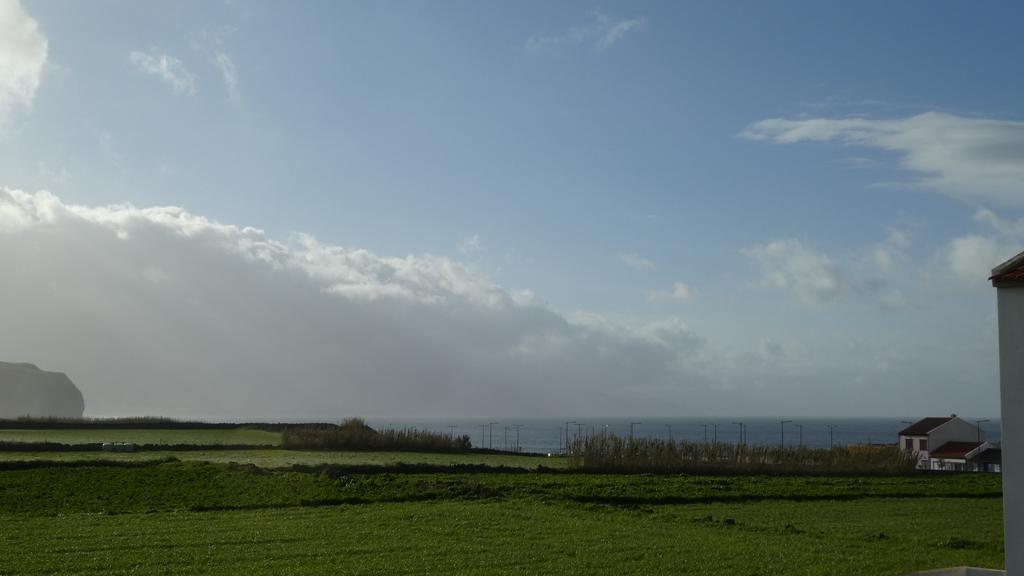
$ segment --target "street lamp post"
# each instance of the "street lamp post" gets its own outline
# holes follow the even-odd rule
[[[500,422],[490,422],[487,424],[488,428],[488,433],[489,437],[488,442],[488,448],[493,450],[493,425]]]
[[[738,445],[745,445],[745,424],[741,422],[732,422],[732,424],[739,426],[739,438]]]
[[[521,424],[515,424],[511,425],[515,428],[515,452],[521,452],[520,437],[520,429],[524,426]]]
[[[784,440],[784,427],[786,423],[791,423],[793,420],[780,420],[780,445],[783,449],[785,447]]]
[[[982,419],[978,420],[975,420],[976,424],[977,432],[977,442],[980,443],[981,441],[981,424],[990,421],[989,419]]]

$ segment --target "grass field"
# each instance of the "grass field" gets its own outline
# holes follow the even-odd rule
[[[449,501],[310,508],[48,517],[27,516],[5,517],[0,525],[0,548],[18,553],[0,555],[0,573],[27,574],[657,574],[697,574],[710,576],[799,575],[898,575],[925,568],[967,564],[1000,566],[999,501],[928,498],[902,501],[872,499],[829,503],[769,502],[738,504],[671,505],[648,510],[585,507],[529,501]]]
[[[142,445],[147,444],[171,445],[176,444],[217,445],[281,445],[281,433],[244,428],[230,429],[86,429],[64,429],[16,430],[6,429],[0,430],[0,442],[49,442],[67,444],[85,444],[109,442],[131,442]]]
[[[266,468],[288,467],[297,464],[308,465],[327,464],[350,465],[386,465],[399,463],[414,464],[435,464],[439,465],[478,464],[534,469],[540,466],[563,468],[567,465],[564,457],[538,457],[480,453],[371,452],[309,451],[300,451],[276,449],[257,449],[251,450],[148,451],[124,453],[70,452],[0,452],[0,462],[17,461],[86,461],[100,459],[112,461],[143,461],[160,460],[172,457],[184,461],[202,461],[220,463],[254,464]]]
[[[0,550],[17,553],[0,553],[0,574],[425,574],[593,574],[822,575],[896,575],[922,569],[965,564],[999,568],[1002,561],[1000,478],[991,474],[870,478],[716,477],[518,473],[353,474],[340,467],[310,472],[191,462],[110,466],[45,466],[0,472]]]

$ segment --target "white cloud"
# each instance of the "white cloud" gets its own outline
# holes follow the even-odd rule
[[[646,17],[641,17],[630,19],[624,19],[613,22],[605,16],[602,15],[603,21],[607,25],[596,44],[598,50],[603,51],[609,48],[624,37],[629,32],[642,30],[646,25]]]
[[[825,255],[816,253],[804,246],[799,240],[787,239],[756,246],[743,250],[742,254],[757,262],[761,270],[761,281],[763,285],[790,291],[803,303],[821,303],[835,300],[843,292],[845,285],[838,268],[832,260]]]
[[[130,52],[129,59],[136,68],[144,73],[156,76],[172,88],[175,93],[196,94],[196,77],[185,65],[181,60],[164,53],[158,53],[155,49],[150,52],[136,51]]]
[[[643,271],[652,270],[656,267],[654,262],[635,253],[629,252],[617,254],[617,258],[621,263],[634,269]]]
[[[1024,219],[1015,221],[1002,218],[987,208],[978,208],[973,219],[989,227],[989,231],[982,234],[971,234],[955,238],[941,251],[941,257],[950,273],[959,280],[969,285],[982,286],[994,267],[1024,249]]]
[[[976,212],[974,217],[976,221],[987,225],[998,234],[1005,238],[1015,240],[1024,240],[1024,219],[1012,220],[1008,220],[1001,217],[991,210],[986,208],[979,208]]]
[[[229,101],[233,104],[238,104],[241,99],[241,89],[238,69],[233,58],[226,48],[227,40],[238,31],[233,27],[221,27],[212,31],[206,30],[201,30],[189,40],[192,48],[202,53],[217,70],[221,76]]]
[[[478,234],[474,234],[463,239],[458,246],[459,251],[463,254],[469,256],[478,254],[484,250],[484,246]]]
[[[794,120],[775,118],[759,121],[746,128],[741,135],[746,138],[788,144],[804,141],[837,141],[850,145],[886,150],[899,155],[901,167],[919,175],[914,184],[939,191],[952,197],[971,203],[983,202],[1016,207],[1024,206],[1024,122],[979,118],[970,118],[935,112],[928,112],[907,118],[883,120],[864,118],[810,118]]]
[[[0,0],[0,134],[16,109],[31,107],[40,83],[42,73],[48,57],[48,41],[39,28],[38,24],[17,0]]]
[[[241,96],[239,82],[238,72],[233,60],[230,55],[222,51],[218,51],[215,55],[215,62],[221,73],[224,84],[230,101],[234,103],[239,103]]]
[[[1024,249],[1024,219],[1016,220],[1006,220],[987,208],[980,208],[975,212],[974,219],[989,228],[983,233],[966,235],[952,239],[940,252],[940,258],[951,275],[966,284],[980,287],[988,285],[985,281],[993,268]]]
[[[950,271],[955,275],[965,281],[983,285],[992,268],[1013,254],[1013,250],[1008,250],[993,238],[979,235],[968,235],[952,240],[946,250],[946,258]]]
[[[661,290],[653,291],[648,294],[648,299],[653,302],[660,301],[666,301],[673,300],[681,302],[685,302],[690,300],[694,297],[695,293],[689,285],[679,282],[675,282],[672,286],[671,290]]]
[[[867,263],[877,274],[888,275],[896,273],[900,267],[905,265],[908,260],[907,252],[911,243],[911,234],[905,230],[894,228],[888,228],[885,240],[874,244],[867,251],[866,257]]]
[[[644,29],[646,25],[646,17],[642,16],[632,18],[614,19],[600,11],[593,11],[590,22],[584,25],[571,28],[562,34],[541,36],[533,36],[528,39],[525,46],[528,51],[537,52],[568,46],[590,45],[597,52],[603,52],[624,38],[627,34]]]
[[[258,229],[216,222],[175,207],[73,206],[46,192],[30,193],[0,188],[0,269],[19,272],[5,277],[0,347],[8,357],[32,359],[68,372],[85,391],[89,413],[158,413],[193,416],[337,417],[342,414],[448,416],[481,414],[648,413],[669,409],[727,410],[734,400],[722,387],[726,358],[676,318],[652,322],[617,320],[594,314],[564,315],[550,309],[528,291],[509,292],[460,262],[436,256],[383,257],[363,250],[327,245],[306,234],[281,243]]]

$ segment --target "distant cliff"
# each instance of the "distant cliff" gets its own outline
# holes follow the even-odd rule
[[[0,362],[0,418],[16,418],[22,416],[72,418],[82,418],[84,410],[84,401],[82,393],[64,373],[43,371],[33,364]]]

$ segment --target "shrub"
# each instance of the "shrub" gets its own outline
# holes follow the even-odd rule
[[[354,450],[457,452],[469,450],[471,446],[469,436],[457,436],[412,428],[375,430],[358,418],[350,418],[336,426],[326,425],[298,425],[285,427],[282,434],[282,447],[291,449]]]

